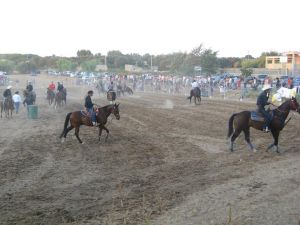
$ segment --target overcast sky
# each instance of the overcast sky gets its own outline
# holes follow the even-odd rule
[[[300,22],[299,18],[300,12],[300,0],[294,0],[146,0],[0,0],[1,35],[0,40],[0,54],[9,53],[30,53],[42,56],[50,55],[65,56],[75,56],[78,49],[88,49],[95,53],[107,54],[109,50],[119,50],[123,53],[136,53],[143,54],[148,53],[156,55],[177,52],[188,52],[201,43],[206,47],[218,52],[218,56],[232,56],[241,57],[250,54],[256,57],[265,51],[300,51]]]

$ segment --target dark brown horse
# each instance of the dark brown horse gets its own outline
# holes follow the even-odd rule
[[[2,119],[2,114],[4,110],[5,116],[7,118],[9,118],[9,113],[11,118],[12,117],[12,113],[14,109],[14,104],[12,98],[13,97],[9,97],[2,100],[1,99],[0,105],[1,117]]]
[[[194,97],[194,101],[196,105],[197,103],[196,99],[197,101],[198,99],[198,104],[202,103],[201,102],[201,91],[199,87],[196,88],[191,90],[190,92],[190,96],[186,98],[190,100],[190,104],[191,102],[192,97]]]
[[[92,126],[91,117],[86,114],[85,112],[81,111],[74,111],[76,112],[72,112],[68,113],[65,120],[64,129],[61,135],[60,134],[60,138],[62,138],[62,143],[66,137],[68,132],[74,128],[75,128],[75,134],[79,142],[79,143],[83,143],[80,138],[79,135],[79,129],[81,125]],[[120,118],[119,111],[119,104],[115,104],[111,105],[108,105],[97,109],[96,119],[97,119],[99,130],[99,142],[102,132],[103,128],[107,133],[105,140],[106,141],[108,137],[109,133],[109,131],[105,126],[106,122],[107,124],[107,118],[111,115],[109,114],[114,114],[117,120],[121,119]],[[67,127],[69,123],[70,120],[70,125],[71,126]]]
[[[128,93],[129,95],[133,95],[133,91],[130,87],[126,86],[124,89],[124,92]]]
[[[117,86],[117,90],[116,93],[118,97],[120,97],[122,93],[123,97],[124,95],[124,91],[122,85],[118,84]]]
[[[60,107],[62,107],[64,103],[66,106],[66,98],[67,92],[65,87],[63,90],[56,93],[55,95],[55,99],[54,106],[55,108]]]
[[[54,101],[55,95],[54,91],[48,88],[47,89],[47,99],[50,106],[53,102]]]
[[[226,137],[230,138],[231,136],[230,149],[233,152],[233,144],[235,140],[243,130],[245,137],[245,139],[249,146],[251,150],[256,151],[251,142],[250,141],[250,126],[258,130],[263,130],[264,121],[256,121],[251,118],[251,111],[241,111],[243,112],[233,114],[229,119],[228,136]],[[296,99],[293,98],[286,101],[277,108],[270,111],[270,113],[274,116],[269,126],[271,130],[272,135],[274,139],[274,143],[271,144],[267,149],[267,151],[275,146],[278,153],[279,153],[278,143],[278,139],[280,132],[284,127],[287,123],[285,121],[290,111],[291,110],[295,110],[299,112],[299,105]]]

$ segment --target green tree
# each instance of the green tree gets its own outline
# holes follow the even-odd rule
[[[96,66],[98,63],[96,59],[92,59],[94,60],[88,60],[81,63],[81,67],[83,71],[86,71],[91,72],[95,71]]]
[[[10,60],[2,59],[0,61],[0,71],[4,71],[10,73],[14,70],[14,62]]]
[[[200,57],[200,64],[202,68],[202,73],[209,75],[209,74],[213,74],[217,72],[218,68],[217,52],[210,49],[205,49],[207,50],[204,50]]]
[[[90,50],[86,50],[82,49],[84,50],[78,50],[77,53],[77,57],[81,57],[79,58],[85,57],[83,58],[93,57],[93,55],[91,51]]]
[[[74,63],[73,64],[70,60],[62,58],[60,59],[59,59],[56,61],[57,67],[59,71],[70,71],[74,69],[75,68]]]

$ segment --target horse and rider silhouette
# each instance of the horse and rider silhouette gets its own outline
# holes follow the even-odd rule
[[[239,136],[241,132],[244,132],[246,142],[252,151],[256,151],[250,140],[250,127],[263,131],[264,126],[265,122],[264,119],[257,118],[257,112],[253,111],[244,111],[232,114],[229,119],[228,126],[228,132],[227,137],[230,138],[230,151],[234,151],[234,143],[235,139]],[[271,131],[274,141],[271,145],[268,146],[267,151],[274,147],[276,148],[276,152],[279,153],[278,140],[280,132],[285,126],[289,120],[285,122],[289,114],[290,110],[294,110],[300,112],[299,105],[295,97],[291,97],[293,98],[287,100],[278,107],[268,112],[272,115],[272,119],[270,123],[269,127]]]
[[[79,143],[83,143],[79,136],[79,130],[81,125],[90,126],[88,127],[93,127],[92,121],[90,115],[83,111],[75,111],[67,114],[66,117],[62,134],[60,136],[61,140],[62,138],[62,142],[64,141],[69,131],[75,128],[75,135]],[[102,132],[103,128],[105,130],[107,134],[105,138],[106,142],[109,134],[109,131],[105,125],[106,125],[108,118],[112,113],[118,121],[120,119],[119,108],[119,104],[111,104],[103,107],[98,107],[96,110],[96,119],[98,124],[99,134],[99,142],[101,137]],[[70,126],[67,125],[70,123]]]
[[[195,105],[198,104],[202,103],[201,102],[201,91],[199,87],[195,87],[197,88],[193,88],[190,92],[190,96],[186,98],[190,100],[190,104],[191,102],[192,97],[194,97],[194,101]]]

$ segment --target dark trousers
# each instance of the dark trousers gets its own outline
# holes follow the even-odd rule
[[[87,110],[91,115],[92,122],[96,122],[96,112],[92,109],[94,108],[87,108]]]
[[[258,109],[257,111],[262,114],[265,119],[265,123],[264,127],[268,127],[272,119],[271,115],[263,108],[265,107],[259,106],[258,105]]]

